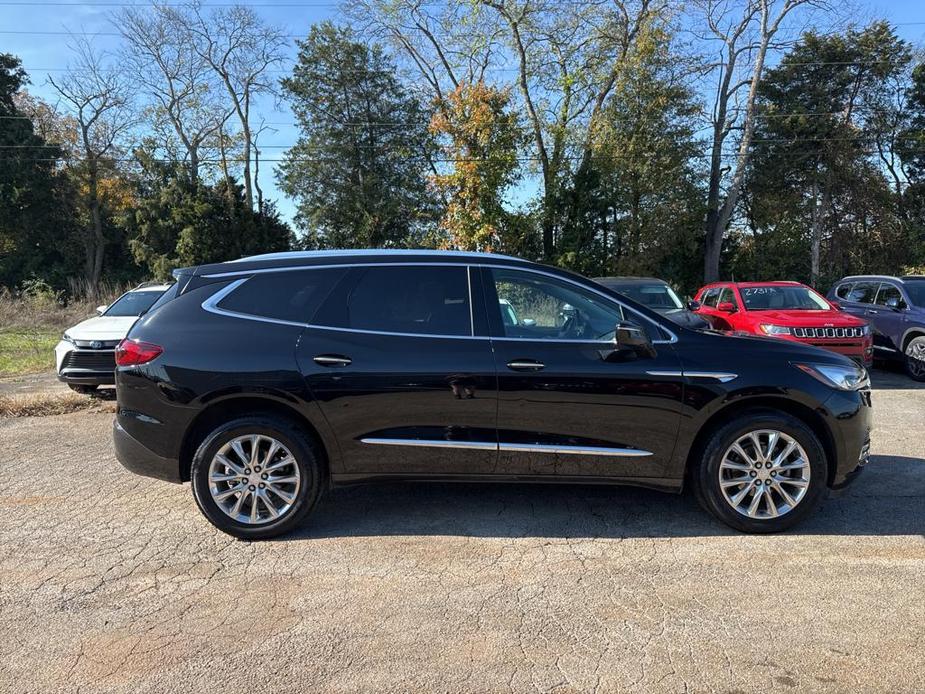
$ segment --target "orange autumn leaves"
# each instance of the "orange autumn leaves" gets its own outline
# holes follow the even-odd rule
[[[447,202],[446,210],[440,224],[447,237],[446,246],[460,250],[495,251],[501,249],[511,216],[503,204],[505,191],[517,181],[519,166],[518,151],[524,143],[524,135],[515,112],[510,109],[510,91],[489,86],[481,82],[460,84],[454,90],[438,101],[429,129],[442,143],[446,172],[434,174],[430,180]]]

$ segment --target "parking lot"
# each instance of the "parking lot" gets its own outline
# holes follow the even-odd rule
[[[300,692],[317,690],[432,691],[605,691],[924,690],[925,673],[925,389],[897,373],[875,372],[873,462],[847,494],[828,500],[810,521],[787,535],[739,535],[714,521],[690,499],[629,488],[449,485],[382,485],[336,490],[300,533],[278,541],[246,544],[220,534],[200,516],[188,488],[137,477],[123,470],[113,457],[110,438],[111,414],[91,413],[0,420],[0,686],[3,692],[102,691]]]

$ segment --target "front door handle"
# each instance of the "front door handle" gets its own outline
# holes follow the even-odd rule
[[[349,357],[333,354],[322,354],[314,357],[313,361],[319,365],[328,367],[347,366],[353,362]]]
[[[507,363],[507,368],[517,371],[537,371],[542,370],[545,366],[543,363],[532,359],[516,359]]]

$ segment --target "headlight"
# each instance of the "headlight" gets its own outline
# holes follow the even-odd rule
[[[863,367],[856,365],[803,364],[793,364],[798,368],[830,387],[845,391],[851,391],[860,389],[869,385],[869,380],[867,372]]]
[[[68,332],[64,332],[61,338],[62,340],[71,344],[75,344],[75,343],[74,339],[70,337],[67,333]]]
[[[866,336],[871,334],[871,328],[870,324],[865,324],[862,328],[862,335]]]
[[[788,327],[769,324],[761,324],[760,327],[761,331],[768,335],[787,335],[791,334],[791,329]]]

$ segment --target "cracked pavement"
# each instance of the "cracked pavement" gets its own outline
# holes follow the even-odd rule
[[[87,413],[0,421],[0,692],[353,691],[841,691],[922,691],[925,677],[925,389],[897,374],[876,373],[873,462],[847,494],[827,500],[810,521],[782,536],[748,536],[728,530],[703,513],[691,498],[626,488],[507,485],[381,485],[335,490],[298,533],[272,542],[245,543],[214,530],[198,512],[188,487],[133,476],[116,463],[110,442],[111,415]]]

